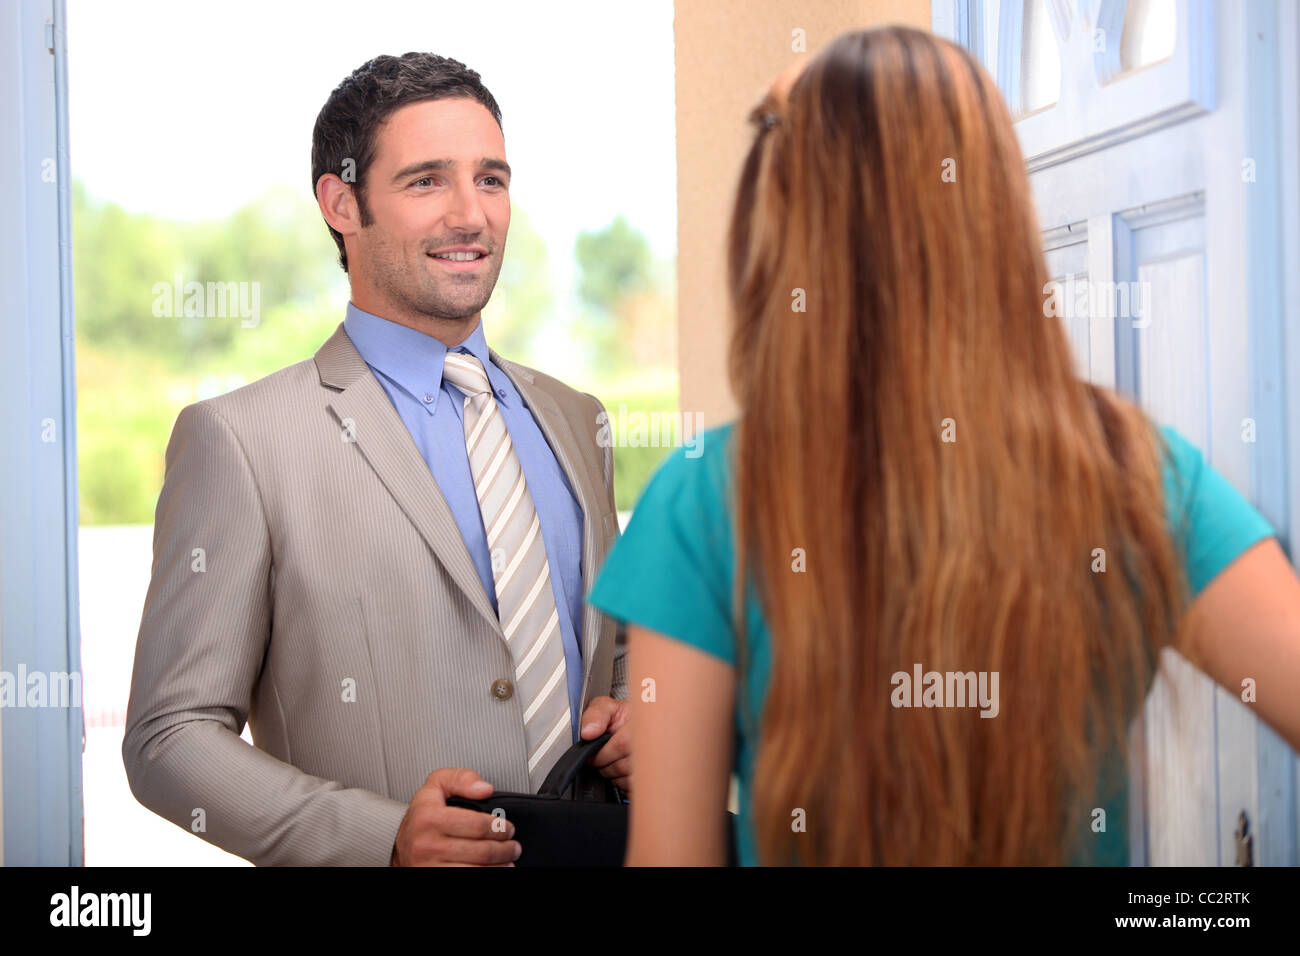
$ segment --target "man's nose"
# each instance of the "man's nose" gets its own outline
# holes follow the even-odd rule
[[[449,199],[444,215],[444,219],[450,228],[468,232],[481,231],[486,225],[486,220],[476,183],[458,185]]]

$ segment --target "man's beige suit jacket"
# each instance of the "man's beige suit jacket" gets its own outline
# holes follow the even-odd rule
[[[529,791],[521,702],[498,681],[513,681],[512,658],[467,548],[427,465],[388,396],[340,325],[314,356],[244,387],[183,408],[173,428],[155,521],[153,570],[139,633],[122,753],[131,789],[143,805],[216,845],[260,865],[386,865],[408,802],[433,769],[471,767],[500,790]],[[597,399],[492,353],[492,359],[515,384],[556,456],[583,511],[582,580],[585,594],[618,534],[610,443],[598,441],[603,408]],[[614,622],[587,605],[582,616],[582,709],[594,696],[626,697],[624,647]],[[256,747],[240,738],[246,720]]]

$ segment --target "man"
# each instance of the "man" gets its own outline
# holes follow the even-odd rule
[[[217,845],[262,865],[511,864],[524,848],[488,814],[446,806],[447,796],[486,797],[496,788],[533,793],[560,755],[576,741],[614,732],[591,763],[626,791],[629,769],[624,651],[615,624],[582,601],[617,533],[611,449],[597,440],[604,410],[598,400],[490,352],[479,319],[501,269],[510,215],[509,180],[499,108],[474,71],[441,56],[410,54],[368,61],[330,95],[313,133],[313,188],[352,287],[345,320],[314,356],[233,392],[184,407],[172,433],[155,524],[153,573],[138,641],[123,753],[131,790],[145,806]],[[256,748],[239,739],[247,718]]]

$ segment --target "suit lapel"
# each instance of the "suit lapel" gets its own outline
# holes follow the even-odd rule
[[[498,634],[502,631],[458,527],[427,465],[385,391],[347,335],[342,323],[314,356],[322,384],[341,391],[327,404],[344,428],[349,428],[363,456],[452,578]],[[605,533],[603,488],[586,466],[579,442],[553,396],[525,369],[489,350],[491,360],[507,375],[525,401],[576,495],[583,515],[583,595],[590,593]],[[582,624],[583,681],[580,705],[586,706],[593,656],[602,625],[600,612],[584,602]]]
[[[363,456],[455,582],[494,629],[501,631],[498,618],[491,606],[460,531],[428,467],[382,385],[371,372],[341,325],[317,352],[315,358],[322,383],[343,390],[328,403],[343,428],[348,428]]]

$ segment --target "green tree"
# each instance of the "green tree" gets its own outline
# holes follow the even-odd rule
[[[582,309],[578,323],[582,337],[599,363],[619,368],[627,366],[633,357],[630,348],[631,336],[626,306],[653,286],[654,262],[648,242],[640,231],[631,226],[620,213],[609,225],[599,230],[581,232],[575,242],[574,256],[579,270],[577,290]]]
[[[581,231],[575,243],[575,258],[580,270],[578,293],[583,302],[608,314],[613,314],[623,299],[646,288],[650,284],[652,257],[649,245],[643,234],[629,224],[623,214],[618,214],[609,226],[593,232]]]

